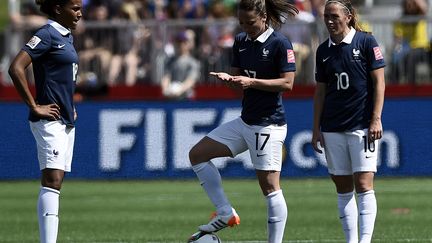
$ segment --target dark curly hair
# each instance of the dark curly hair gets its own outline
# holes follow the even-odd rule
[[[69,0],[35,0],[35,3],[40,6],[40,11],[50,17],[55,17],[54,6],[59,5],[59,6],[63,6],[69,2]]]

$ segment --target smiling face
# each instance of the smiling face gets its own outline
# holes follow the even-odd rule
[[[350,22],[352,18],[351,14],[348,14],[344,6],[338,3],[330,3],[325,6],[324,15],[324,20],[327,28],[332,40],[338,42],[342,40],[346,36],[350,30],[349,22]]]
[[[240,9],[238,12],[238,18],[240,27],[248,34],[250,38],[255,39],[260,35],[266,30],[266,16],[259,15],[256,11],[252,10],[244,10]]]
[[[63,26],[70,29],[74,30],[82,16],[82,1],[80,0],[69,0],[66,4],[62,6],[58,5],[56,7],[56,11],[57,17],[56,21]]]

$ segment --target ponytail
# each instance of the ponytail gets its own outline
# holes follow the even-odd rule
[[[256,11],[260,16],[267,15],[267,24],[271,25],[274,28],[279,28],[285,21],[289,16],[294,16],[299,13],[298,9],[292,4],[291,4],[286,0],[240,0],[239,9],[249,11]]]

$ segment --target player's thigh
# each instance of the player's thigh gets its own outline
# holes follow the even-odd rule
[[[225,145],[206,136],[202,139],[190,150],[189,154],[189,158],[191,162],[192,165],[198,164],[200,163],[209,161],[214,158],[232,156],[230,149]]]
[[[367,137],[367,129],[362,130],[357,130],[349,133],[348,138],[350,154],[352,163],[352,168],[353,172],[377,172],[378,147],[378,141],[376,140],[373,142],[369,143]]]
[[[233,157],[240,153],[244,152],[247,148],[247,145],[240,131],[244,128],[240,118],[239,118],[223,124],[214,129],[210,133],[194,146],[190,152],[190,157],[192,164],[204,162],[214,158],[220,157],[224,157],[228,156]]]
[[[74,136],[75,135],[74,131],[71,133],[69,128],[60,121],[51,121],[41,120],[36,122],[30,122],[30,127],[36,142],[39,164],[41,170],[46,168],[63,170],[64,171],[70,171],[70,167],[72,159]]]
[[[286,125],[280,126],[276,125],[262,126],[250,126],[246,125],[243,131],[243,135],[247,143],[251,158],[252,163],[256,170],[271,171],[281,171],[282,161],[283,145],[286,137],[287,129]]]
[[[323,132],[324,144],[325,155],[327,163],[328,169],[329,174],[336,175],[352,175],[352,170],[351,163],[348,146],[348,142],[345,133],[333,132]]]

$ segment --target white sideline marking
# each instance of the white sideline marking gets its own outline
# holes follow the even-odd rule
[[[334,243],[339,242],[345,242],[345,240],[341,239],[322,239],[318,240],[294,240],[282,241],[285,243],[311,243],[326,242],[330,242]],[[376,242],[391,242],[389,241],[396,242],[432,242],[432,238],[430,239],[418,239],[412,238],[414,239],[373,239],[375,243]],[[89,243],[138,243],[135,241],[102,241],[104,242],[99,241],[89,242],[84,241],[80,241],[78,242]],[[265,243],[268,241],[222,241],[225,243]],[[149,241],[146,243],[162,243],[162,242],[166,243],[168,241]],[[181,240],[179,241],[174,241],[177,242],[185,242]]]

